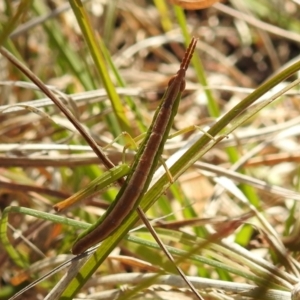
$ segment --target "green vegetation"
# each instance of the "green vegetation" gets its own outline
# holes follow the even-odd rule
[[[161,165],[140,204],[176,262],[204,299],[292,299],[300,299],[294,286],[298,281],[300,269],[298,261],[300,220],[299,215],[299,123],[298,84],[297,73],[300,69],[299,54],[299,5],[294,1],[261,0],[225,1],[207,9],[187,11],[166,1],[129,0],[125,1],[57,1],[47,5],[45,1],[6,1],[2,5],[0,27],[1,78],[0,129],[0,244],[1,278],[0,299],[10,299],[25,287],[29,288],[17,299],[65,299],[97,297],[124,299],[167,299],[177,297],[195,297],[135,212],[90,255],[67,263],[74,257],[69,250],[83,229],[96,222],[114,200],[122,182],[122,176],[128,174],[132,161],[170,79],[176,73],[187,46],[193,36],[199,39],[196,50],[186,75],[186,85],[172,129],[174,136],[166,142],[163,153],[170,175]],[[84,200],[57,213],[52,206],[67,198]],[[57,271],[50,277],[42,277],[53,270]],[[67,268],[55,269],[62,264],[67,264]],[[39,279],[44,279],[36,285],[31,283]]]

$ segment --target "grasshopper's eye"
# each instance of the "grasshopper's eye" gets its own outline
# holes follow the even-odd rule
[[[175,75],[171,77],[168,83],[168,87],[170,87],[175,79],[177,75]]]
[[[185,84],[186,86],[185,80],[182,80],[180,83],[180,92],[183,92],[185,89]],[[171,77],[168,83],[168,87],[170,87],[174,81],[175,79],[178,75],[175,75]]]

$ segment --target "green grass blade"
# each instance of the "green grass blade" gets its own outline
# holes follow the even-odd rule
[[[21,20],[22,20],[23,14],[25,15],[31,5],[32,1],[33,0],[21,0],[19,4],[15,13],[12,17],[11,14],[7,19],[7,23],[2,26],[1,27],[0,42],[0,46],[2,46],[4,42],[5,42]],[[7,11],[9,8],[8,6]]]
[[[84,37],[94,62],[97,70],[101,77],[102,81],[112,105],[115,115],[122,130],[116,128],[120,127],[116,123],[112,121],[111,128],[115,136],[117,136],[123,131],[130,133],[132,132],[130,124],[126,116],[122,103],[118,94],[117,93],[110,77],[105,63],[104,56],[102,53],[94,33],[87,14],[80,0],[70,0],[70,4],[74,13],[76,17],[82,33]],[[100,37],[97,38],[100,40]]]
[[[220,116],[220,111],[216,101],[215,100],[208,86],[205,73],[202,62],[199,57],[195,55],[192,60],[193,65],[196,71],[197,77],[200,84],[207,88],[205,92],[207,98],[208,110],[211,116],[216,118]],[[191,38],[187,28],[186,19],[184,14],[183,9],[175,5],[174,8],[175,13],[185,39],[186,45]],[[260,205],[259,197],[257,195],[255,191],[252,187],[242,184],[241,185],[241,189],[249,200],[249,202],[257,207]],[[226,150],[228,156],[231,162],[233,163],[237,162],[240,156],[236,148],[228,147]],[[243,173],[243,170],[240,172]]]
[[[220,114],[220,111],[217,102],[214,98],[212,93],[210,89],[207,89],[208,85],[204,68],[202,63],[198,55],[194,55],[192,59],[192,64],[196,72],[197,78],[198,78],[198,82],[205,88],[206,88],[204,91],[207,98],[208,111],[209,111],[210,116],[217,118]],[[183,10],[183,9],[176,5],[174,5],[174,11],[178,22],[183,34],[185,42],[186,47],[191,39],[191,36],[188,30],[185,16]]]
[[[122,87],[126,86],[124,81],[120,74],[120,73],[117,68],[116,68],[106,47],[102,40],[99,40],[99,45],[101,50],[105,57],[105,58],[109,65],[118,83],[118,86]],[[135,116],[135,119],[139,128],[142,133],[146,131],[147,127],[145,126],[143,121],[143,117],[140,113],[133,99],[129,96],[125,96],[124,98],[131,111]]]
[[[93,80],[91,75],[89,74],[85,64],[84,64],[82,59],[71,47],[70,43],[68,43],[68,37],[64,36],[62,31],[60,29],[61,24],[58,24],[57,20],[49,20],[43,23],[43,26],[49,38],[49,42],[54,49],[58,52],[58,59],[60,64],[62,68],[66,69],[65,71],[71,70],[72,74],[78,79],[86,90],[91,90],[96,88],[96,84]],[[42,1],[35,1],[33,8],[34,11],[39,17],[47,12],[45,5]]]

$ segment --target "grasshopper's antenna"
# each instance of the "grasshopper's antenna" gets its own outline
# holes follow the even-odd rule
[[[197,43],[197,39],[194,37],[193,37],[185,53],[185,55],[181,63],[180,68],[181,69],[187,70],[188,66],[193,55],[193,53],[195,49]]]

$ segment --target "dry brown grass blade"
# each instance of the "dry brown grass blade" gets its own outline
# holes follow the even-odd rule
[[[35,74],[24,65],[13,55],[9,51],[2,47],[0,49],[0,53],[10,61],[14,65],[21,71],[34,83],[44,92],[44,94],[50,98],[60,110],[63,113],[82,135],[98,157],[103,163],[107,169],[114,167],[114,165],[109,159],[87,131],[76,118],[71,112],[60,100]],[[122,180],[119,181],[122,183]]]
[[[207,8],[220,1],[221,0],[169,0],[172,4],[176,4],[176,5],[180,6],[185,9],[190,10],[204,9]]]

